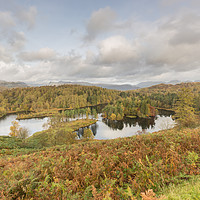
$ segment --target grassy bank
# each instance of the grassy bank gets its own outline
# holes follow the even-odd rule
[[[161,191],[164,196],[167,197],[164,199],[169,200],[199,200],[200,198],[200,177],[199,175],[197,176],[193,176],[188,180],[183,181],[179,184],[178,185],[172,184],[165,188]]]
[[[25,154],[28,150],[33,151],[30,149],[39,149],[52,146],[59,144],[61,145],[64,144],[68,144],[80,142],[77,139],[77,134],[73,131],[75,131],[81,128],[87,127],[97,122],[95,121],[97,120],[89,119],[80,119],[78,120],[69,122],[61,123],[57,127],[53,127],[46,130],[34,133],[33,135],[26,139],[22,139],[14,137],[6,136],[0,136],[0,155],[3,156],[8,155],[12,155],[13,151],[15,155],[18,154],[22,153],[22,155],[24,150],[25,150]]]
[[[24,119],[39,118],[50,117],[54,115],[58,114],[58,110],[54,109],[50,110],[46,110],[35,112],[24,113],[18,114],[17,119],[18,120]]]
[[[69,144],[76,143],[78,138],[77,139],[77,134],[75,131],[79,130],[81,128],[87,127],[97,122],[93,119],[80,119],[75,121],[59,123],[52,127],[46,130],[34,133],[33,135],[26,139],[26,141],[27,147],[32,148],[38,148],[49,147],[57,145]]]
[[[38,150],[33,153],[30,152],[5,156],[0,159],[0,183],[1,199],[32,199],[105,199],[133,199],[133,197],[140,198],[140,193],[152,188],[158,194],[162,194],[163,188],[172,184],[176,185],[184,180],[200,173],[200,128],[196,129],[190,129],[161,131],[153,134],[103,141],[88,141],[70,145],[58,145],[54,147]]]

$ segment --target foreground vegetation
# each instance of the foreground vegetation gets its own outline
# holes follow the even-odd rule
[[[151,189],[158,194],[162,193],[162,188],[173,183],[175,185],[192,176],[200,174],[200,128],[192,129],[187,128],[182,130],[172,129],[151,134],[104,141],[87,141],[76,144],[68,145],[58,145],[54,147],[38,150],[28,150],[24,149],[18,150],[10,150],[9,155],[0,157],[0,183],[1,199],[71,199],[127,199],[140,198],[140,193]],[[7,154],[5,148],[3,153]]]

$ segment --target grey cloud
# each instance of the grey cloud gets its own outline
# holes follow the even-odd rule
[[[84,38],[86,41],[90,41],[94,39],[100,33],[105,32],[112,29],[113,23],[115,21],[116,17],[116,13],[108,7],[104,8],[102,8],[97,11],[93,12],[90,19],[89,20],[86,27],[87,33]]]
[[[175,24],[176,24],[176,27],[174,27],[176,33],[172,39],[171,37],[170,43],[174,45],[185,44],[194,44],[200,41],[200,16],[196,14],[186,14],[180,18]]]
[[[12,28],[16,25],[15,20],[14,20],[12,15],[11,12],[0,12],[0,30],[3,31],[7,30],[8,29]]]
[[[0,61],[0,74],[1,80],[9,80],[9,76],[10,78],[12,73],[13,77],[12,78],[14,79],[15,77],[14,76],[18,74],[19,72],[19,66],[14,65],[16,64],[10,63],[6,63],[2,61]]]
[[[86,34],[83,39],[87,42],[92,41],[98,36],[109,32],[126,32],[130,30],[135,24],[134,25],[135,21],[133,19],[123,20],[117,20],[117,14],[111,8],[107,7],[106,8],[102,8],[97,11],[93,12],[86,26]]]
[[[192,29],[186,28],[182,28],[184,29],[179,29],[179,33],[178,31],[175,36],[170,40],[170,44],[174,45],[187,44],[194,44],[200,41],[200,30],[194,31]]]
[[[10,45],[10,46],[13,51],[17,51],[23,49],[24,47],[26,42],[26,38],[24,33],[22,32],[13,32],[8,40],[8,42]]]
[[[23,23],[25,24],[29,27],[27,28],[32,28],[36,25],[35,24],[37,13],[37,8],[33,6],[32,6],[28,8],[21,8],[16,12],[16,16],[22,24]]]
[[[55,59],[56,55],[56,53],[53,49],[47,48],[43,48],[37,51],[29,52],[23,52],[18,55],[18,57],[24,61],[28,61],[32,62],[37,61],[43,61],[47,60],[46,61]]]
[[[2,62],[2,61],[6,63],[9,63],[13,61],[13,59],[11,55],[10,56],[10,52],[8,52],[6,48],[0,45],[0,62]]]
[[[161,3],[163,6],[171,6],[177,3],[179,3],[187,1],[188,0],[162,0]]]

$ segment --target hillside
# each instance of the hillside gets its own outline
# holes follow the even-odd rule
[[[121,91],[102,88],[100,87],[92,86],[72,85],[68,84],[56,86],[26,87],[28,88],[16,88],[7,90],[3,90],[0,94],[0,115],[3,116],[8,113],[31,112],[31,116],[24,116],[23,118],[37,117],[41,117],[49,116],[49,113],[54,113],[59,110],[73,109],[102,104],[110,104],[114,106],[106,108],[107,117],[113,115],[113,119],[121,119],[124,115],[129,116],[137,116],[142,117],[155,116],[155,108],[174,109],[174,106],[177,100],[178,91],[184,87],[189,88],[192,90],[194,97],[194,108],[198,113],[200,110],[200,82],[195,83],[184,83],[175,85],[167,84],[161,84],[142,89],[127,91]]]
[[[182,82],[184,83],[174,84],[176,85],[170,84],[160,84],[144,88],[136,90],[137,92],[141,92],[144,93],[146,92],[157,93],[155,92],[159,93],[163,93],[168,92],[173,93],[171,92],[176,92],[182,88],[189,88],[196,93],[200,92],[200,82],[188,82],[186,83]]]
[[[171,84],[160,84],[145,88],[134,90],[130,91],[137,96],[144,96],[152,101],[151,102],[150,104],[155,107],[167,109],[171,109],[173,110],[177,100],[177,96],[181,89],[185,88],[189,88],[189,90],[191,90],[192,95],[194,98],[194,106],[198,113],[200,110],[200,82],[188,82],[186,83],[180,83],[175,85]],[[129,91],[125,92],[129,94]]]
[[[200,174],[200,128],[196,129],[186,129],[180,130],[172,129],[151,134],[104,141],[87,141],[71,145],[56,146],[51,148],[41,149],[2,149],[0,161],[0,195],[1,199],[59,199],[134,199],[134,197],[139,197],[141,192],[151,189],[155,192],[161,194],[162,188],[172,183],[175,185],[183,180],[188,179],[194,175]]]

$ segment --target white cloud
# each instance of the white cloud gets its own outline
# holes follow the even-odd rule
[[[137,51],[135,48],[133,43],[124,37],[122,36],[113,36],[111,37],[106,39],[100,42],[99,47],[99,55],[98,62],[106,64],[111,64],[113,65],[117,63],[128,63],[136,59],[137,55]]]

